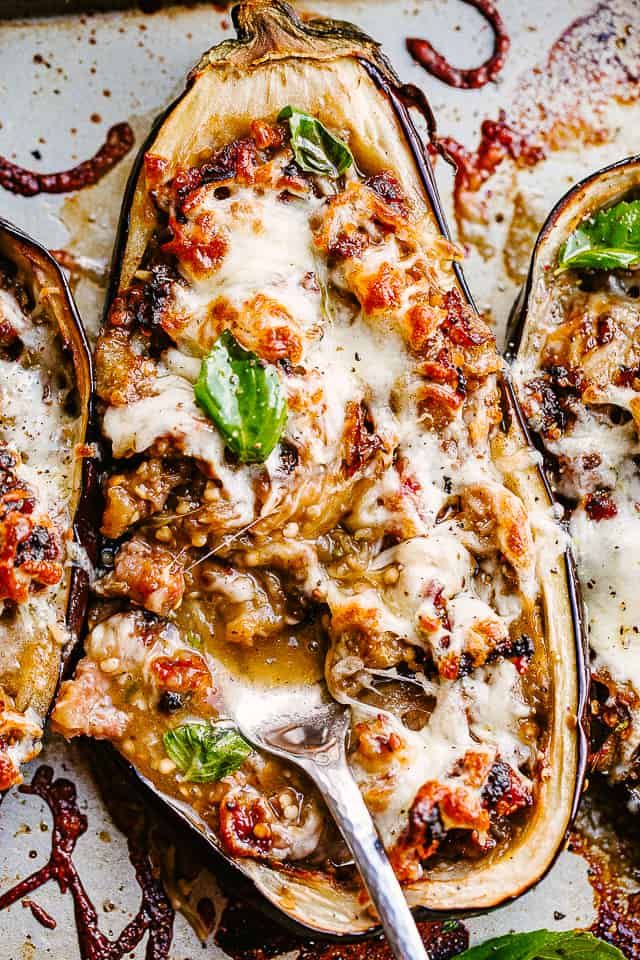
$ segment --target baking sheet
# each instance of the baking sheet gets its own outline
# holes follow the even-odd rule
[[[353,20],[380,39],[402,78],[422,86],[432,102],[441,134],[453,137],[471,150],[478,144],[483,119],[499,119],[501,109],[520,132],[540,124],[540,111],[560,116],[556,147],[544,161],[530,166],[506,158],[491,178],[453,210],[451,169],[439,159],[435,170],[452,215],[452,223],[467,247],[466,273],[479,305],[493,320],[500,335],[519,284],[535,230],[551,205],[575,179],[600,165],[640,149],[640,111],[630,92],[623,106],[610,94],[614,82],[633,84],[632,67],[638,72],[640,7],[634,0],[606,0],[600,6],[588,0],[501,0],[499,7],[511,37],[511,49],[499,80],[479,90],[455,90],[428,76],[405,52],[405,36],[425,36],[457,65],[470,67],[484,60],[491,50],[491,32],[479,15],[459,0],[366,0],[342,3],[313,0],[314,11]],[[204,5],[167,8],[150,15],[137,10],[0,22],[0,154],[39,171],[61,170],[93,154],[111,125],[127,119],[139,143],[154,117],[181,88],[184,76],[202,50],[230,34],[229,13]],[[96,331],[120,198],[132,153],[98,184],[75,195],[20,198],[0,190],[0,211],[49,246],[71,252],[81,268],[74,280],[79,305],[90,333]],[[77,846],[75,862],[99,912],[100,926],[109,936],[117,934],[138,907],[139,897],[124,838],[112,824],[79,749],[52,740],[32,769],[44,760],[76,783],[90,827]],[[590,925],[595,915],[585,860],[566,851],[547,879],[518,902],[490,916],[468,923],[474,939],[543,925],[556,929]],[[55,930],[46,930],[18,903],[0,915],[0,960],[74,960],[79,957],[71,899],[50,883],[34,896],[58,922]],[[0,819],[0,892],[47,859],[50,840],[48,814],[37,799],[13,793],[5,801]],[[182,916],[176,918],[172,960],[225,957],[211,937],[205,949]],[[597,18],[575,28],[549,58],[549,51],[576,18],[592,15],[599,6]],[[572,70],[562,63],[570,44],[578,44]],[[144,942],[130,956],[139,960],[145,955]],[[572,74],[562,83],[562,69]]]

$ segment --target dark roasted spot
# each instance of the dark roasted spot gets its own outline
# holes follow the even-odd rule
[[[278,365],[283,371],[287,376],[293,375],[294,369],[290,360],[284,356],[277,361]]]
[[[486,783],[482,791],[482,801],[485,806],[492,807],[498,802],[511,787],[511,774],[509,766],[502,761],[498,760],[493,765],[488,775]]]
[[[518,638],[512,639],[510,638],[496,645],[487,658],[488,662],[494,661],[499,658],[514,659],[516,658],[529,659],[534,655],[534,643],[532,639],[529,635],[523,633]]]
[[[598,346],[605,346],[613,340],[614,336],[614,329],[609,315],[603,315],[598,318],[597,323],[597,331],[596,335]]]
[[[281,464],[285,472],[289,474],[295,470],[299,462],[299,454],[297,448],[292,444],[284,440],[280,445],[279,455]]]
[[[52,561],[58,557],[58,548],[55,539],[45,526],[35,525],[28,538],[17,546],[15,566],[19,566],[28,561],[39,563],[47,560]]]
[[[164,691],[159,699],[158,706],[159,711],[166,714],[171,714],[181,709],[184,705],[183,697],[179,693],[168,691]]]
[[[471,655],[468,651],[464,651],[460,656],[458,664],[458,677],[464,677],[470,674],[473,668],[473,659]]]

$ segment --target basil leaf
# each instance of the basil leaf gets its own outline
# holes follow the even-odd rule
[[[607,209],[601,210],[583,221],[569,237],[560,251],[558,267],[562,270],[567,268],[605,270],[626,269],[640,261],[640,200],[623,201]]]
[[[489,940],[460,954],[460,960],[624,960],[624,956],[619,949],[597,938],[587,931],[568,931],[554,932],[543,929],[526,933],[509,934]]]
[[[208,355],[203,359],[198,379],[194,387],[196,401],[221,432],[228,448],[243,462],[264,462],[280,439],[287,419],[287,406],[278,375],[274,367],[265,363],[255,354],[242,348],[227,329],[219,338]]]
[[[319,120],[291,106],[285,106],[278,116],[278,122],[288,121],[291,139],[291,144],[297,164],[303,170],[310,173],[328,176],[332,179],[336,179],[353,164],[353,155],[345,143],[331,134]]]
[[[225,727],[221,728],[211,724],[196,722],[179,726],[165,733],[163,739],[165,750],[168,756],[176,765],[187,781],[198,783],[217,781],[238,769],[252,751],[251,747],[234,728]]]

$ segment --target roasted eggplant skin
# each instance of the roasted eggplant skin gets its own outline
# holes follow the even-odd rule
[[[64,609],[59,617],[66,624],[67,642],[55,650],[49,641],[43,641],[43,648],[34,656],[29,656],[19,678],[18,689],[13,691],[14,697],[45,721],[52,705],[59,682],[80,644],[88,604],[90,581],[90,566],[96,560],[96,495],[98,491],[96,460],[93,445],[93,370],[91,354],[80,317],[63,270],[48,250],[16,226],[0,217],[0,259],[9,270],[14,270],[23,288],[35,303],[41,290],[45,288],[48,313],[58,325],[63,349],[68,353],[75,380],[75,401],[77,428],[74,432],[77,450],[73,460],[71,486],[73,493],[69,511],[72,521],[72,539],[84,554],[82,561],[76,554],[69,554],[64,569]],[[37,671],[37,677],[32,677],[32,670]]]
[[[578,223],[592,212],[626,196],[632,190],[637,191],[640,181],[640,155],[636,155],[615,162],[591,174],[574,185],[556,204],[548,215],[536,239],[526,280],[521,288],[511,311],[507,332],[505,355],[511,364],[527,349],[527,341],[531,332],[534,288],[537,277],[544,266],[555,262],[562,244]]]
[[[242,134],[243,115],[254,116],[271,111],[273,104],[263,108],[259,69],[278,63],[283,79],[288,68],[295,71],[299,81],[291,93],[281,78],[280,104],[306,98],[320,100],[310,80],[318,66],[330,66],[337,78],[340,65],[356,74],[372,111],[359,147],[366,151],[366,136],[376,139],[375,115],[384,116],[403,149],[395,151],[396,140],[376,144],[379,155],[386,150],[393,166],[402,165],[402,178],[427,203],[441,232],[448,237],[446,222],[424,146],[409,114],[408,105],[421,104],[414,88],[403,87],[375,42],[348,23],[316,19],[302,22],[287,4],[274,0],[248,0],[232,10],[237,39],[225,41],[205,54],[191,73],[185,91],[155,123],[133,169],[124,200],[112,264],[106,314],[115,296],[128,286],[142,258],[157,221],[146,189],[144,159],[160,136],[169,137],[175,161],[185,163],[207,144],[212,113],[224,118],[226,140]],[[487,884],[475,878],[472,864],[468,876],[434,884],[428,894],[418,884],[407,889],[408,900],[421,916],[440,918],[486,911],[514,899],[542,878],[561,849],[581,796],[586,764],[586,738],[583,724],[587,686],[584,639],[571,560],[567,554],[564,567],[546,587],[544,603],[550,646],[565,653],[552,658],[557,701],[553,719],[554,764],[534,825],[527,830],[528,848],[505,858],[500,880]],[[163,796],[163,801],[210,844],[211,853],[242,874],[268,903],[296,928],[332,939],[354,939],[373,930],[368,919],[355,920],[355,911],[342,903],[346,895],[299,870],[275,872],[264,864],[230,859],[221,849],[216,837],[186,806]],[[499,441],[502,455],[520,455],[520,468],[508,480],[529,510],[551,502],[540,467],[527,453],[528,436],[509,381],[505,376],[502,393],[504,431]],[[337,83],[337,91],[323,90],[323,109],[329,111],[335,104],[340,117],[350,115],[345,86]],[[249,83],[235,100],[219,81],[224,77],[229,83],[251,77],[258,104],[249,95]],[[538,829],[540,837],[553,835],[552,847],[536,863],[532,855],[537,844],[529,831]],[[455,266],[458,285],[463,296],[473,306],[462,272]],[[421,105],[430,123],[428,105]],[[152,783],[142,780],[155,793]]]
[[[598,211],[611,207],[620,201],[637,200],[640,193],[640,154],[619,160],[591,174],[573,186],[558,202],[549,214],[536,240],[527,278],[513,306],[507,331],[506,356],[510,363],[524,370],[527,364],[537,353],[535,339],[539,332],[538,316],[545,297],[553,297],[551,283],[546,283],[545,276],[555,277],[559,255],[570,234],[586,219]],[[603,774],[614,783],[623,782],[635,800],[638,787],[637,756],[620,763],[620,754],[631,752],[623,748],[624,736],[618,735],[629,726],[629,722],[615,722],[616,685],[599,677],[595,649],[591,655],[592,662],[591,687],[587,701],[590,717],[589,770]],[[532,439],[546,461],[546,473],[551,477],[556,471],[555,457],[549,451],[542,436],[532,432]],[[592,710],[590,705],[602,703],[603,698],[614,704],[608,723],[597,717],[601,707]],[[578,565],[578,591],[588,603],[592,583],[582,590]],[[588,647],[588,610],[582,610]],[[635,712],[637,708],[632,697],[628,707]],[[616,624],[612,629],[617,633],[619,628]],[[524,381],[517,389],[524,390]]]

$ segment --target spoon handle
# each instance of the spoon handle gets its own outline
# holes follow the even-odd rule
[[[305,768],[320,790],[354,858],[371,899],[377,911],[388,942],[396,960],[430,960],[401,888],[385,852],[366,804],[343,756],[340,762],[321,765],[316,762],[305,764]]]

